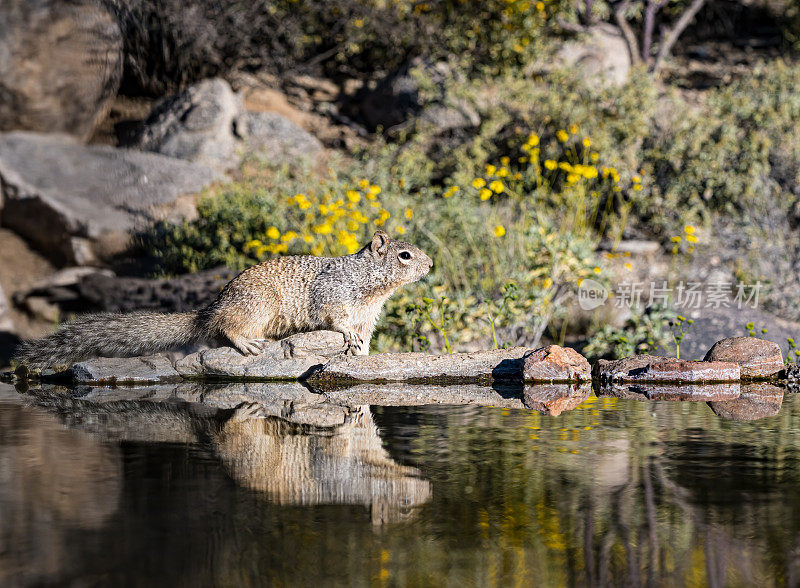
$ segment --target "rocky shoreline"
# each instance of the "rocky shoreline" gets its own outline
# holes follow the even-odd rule
[[[644,354],[613,361],[599,359],[593,367],[582,355],[570,348],[552,345],[537,349],[521,347],[439,355],[414,352],[355,356],[345,355],[342,334],[326,331],[296,334],[271,343],[258,356],[244,356],[230,347],[199,350],[179,358],[166,354],[125,358],[96,358],[40,373],[32,373],[23,364],[17,367],[13,377],[19,380],[39,379],[81,385],[135,385],[185,382],[298,382],[322,390],[344,389],[367,385],[483,385],[576,384],[593,383],[597,386],[610,388],[629,385],[682,387],[713,384],[729,392],[732,384],[767,381],[796,382],[798,375],[797,364],[784,364],[780,350],[774,342],[748,337],[735,337],[716,342],[702,362],[661,357]]]

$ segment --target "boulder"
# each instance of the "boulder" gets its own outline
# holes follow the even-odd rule
[[[747,421],[756,420],[777,415],[781,409],[784,392],[782,388],[768,383],[750,383],[742,386],[740,398],[734,400],[709,402],[709,406],[715,414],[721,418],[740,421]]]
[[[358,106],[357,116],[363,119],[370,128],[375,129],[379,127],[388,130],[401,126],[418,117],[422,121],[442,131],[480,126],[480,117],[473,107],[463,100],[447,95],[446,83],[454,74],[452,68],[445,62],[432,62],[423,58],[416,58],[407,64],[386,76],[374,89],[362,93]],[[422,96],[423,79],[427,95]]]
[[[14,330],[14,325],[10,313],[9,303],[0,285],[0,331],[11,332]]]
[[[773,342],[753,337],[746,337],[742,336],[723,339],[714,344],[705,355],[705,361],[718,361],[733,362],[741,365],[741,377],[746,378],[765,378],[778,376],[784,369],[783,356],[780,346]]]
[[[591,392],[591,384],[587,382],[579,385],[569,384],[548,384],[526,385],[523,392],[523,400],[526,407],[548,415],[557,416],[566,411],[573,410],[587,399]]]
[[[322,143],[315,137],[282,115],[271,112],[261,112],[257,113],[246,113],[245,124],[246,133],[244,139],[245,149],[268,162],[274,164],[281,164],[304,158],[312,157],[322,150]]]
[[[740,367],[737,363],[716,361],[712,362],[702,361],[702,362],[659,357],[644,354],[618,360],[598,360],[593,370],[593,376],[601,382],[647,382],[670,383],[692,383],[738,381],[740,377]]]
[[[116,20],[101,3],[93,0],[36,0],[4,0],[0,5],[0,131],[25,130],[71,134],[81,140],[87,139],[105,115],[118,90],[122,73],[122,36]]]
[[[364,356],[338,356],[331,359],[308,379],[314,385],[343,385],[362,382],[400,382],[417,383],[450,382],[489,383],[495,381],[521,380],[523,375],[523,357],[533,349],[522,347],[453,354],[435,355],[416,352],[410,353],[392,353]]]
[[[84,361],[73,365],[71,369],[73,381],[77,383],[107,384],[134,383],[152,383],[176,381],[180,379],[180,375],[166,356],[162,355],[143,357],[119,358],[96,358]]]
[[[612,397],[630,400],[645,401],[700,401],[704,402],[715,401],[725,401],[737,399],[741,392],[740,382],[721,382],[708,384],[682,383],[677,384],[657,383],[628,384],[624,383],[606,383],[601,385],[597,391],[598,397]]]
[[[5,201],[1,219],[2,224],[18,233],[57,264],[88,265],[118,253],[128,247],[131,233],[158,219],[177,220],[195,214],[193,195],[221,177],[219,173],[208,167],[160,155],[102,146],[83,147],[70,137],[24,132],[0,133],[0,187]]]
[[[250,113],[245,110],[243,98],[234,92],[226,81],[219,79],[209,79],[190,86],[178,94],[162,99],[154,105],[149,116],[141,125],[128,146],[209,166],[224,171],[237,167],[246,151],[256,152],[271,162],[283,163],[296,159],[313,156],[323,148],[316,138],[280,114],[269,112]]]
[[[204,350],[187,356],[176,362],[176,369],[184,377],[227,378],[244,379],[285,380],[303,379],[315,369],[320,369],[330,355],[343,352],[345,348],[343,335],[326,330],[294,335],[283,340],[270,342],[258,356],[244,356],[238,350],[228,347]]]
[[[174,95],[162,99],[154,104],[148,117],[141,125],[137,134],[129,146],[139,149],[198,163],[223,170],[233,168],[238,162],[236,151],[239,143],[236,134],[237,128],[241,131],[244,125],[244,107],[242,98],[233,92],[228,83],[220,79],[208,79],[195,84]]]
[[[589,362],[583,356],[573,349],[561,347],[557,345],[550,345],[534,351],[526,355],[524,359],[523,374],[524,381],[529,382],[539,381],[544,382],[591,380],[591,368]]]
[[[789,391],[795,393],[800,392],[800,364],[796,363],[786,365],[786,372],[787,386]]]
[[[607,23],[602,23],[589,28],[576,39],[565,43],[556,54],[556,63],[565,68],[578,70],[589,85],[614,86],[621,86],[627,81],[631,66],[631,58],[627,44],[620,30],[616,27]]]
[[[19,306],[25,306],[30,298],[38,297],[57,307],[60,312],[77,313],[105,311],[112,312],[124,312],[134,310],[154,310],[168,312],[182,312],[200,309],[212,302],[226,283],[237,274],[223,267],[196,273],[161,279],[123,277],[115,276],[110,270],[88,267],[70,267],[59,271],[28,289],[16,292],[12,300]]]
[[[506,388],[502,387],[476,384],[453,386],[430,384],[414,384],[402,382],[392,382],[388,383],[366,383],[344,388],[324,389],[324,395],[328,400],[349,405],[394,406],[441,405],[466,405],[487,406],[517,409],[525,409],[521,398],[519,386]]]

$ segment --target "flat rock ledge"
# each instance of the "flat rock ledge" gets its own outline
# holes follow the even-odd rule
[[[52,378],[69,379],[78,384],[127,384],[164,383],[186,380],[277,381],[304,381],[320,388],[347,387],[362,383],[378,383],[399,382],[409,384],[486,384],[514,382],[565,383],[592,380],[589,362],[574,350],[553,345],[538,349],[520,347],[465,353],[434,355],[422,353],[391,353],[366,356],[344,355],[345,346],[342,334],[326,331],[297,334],[268,344],[258,356],[244,356],[235,349],[227,347],[201,350],[174,361],[169,354],[126,358],[95,358],[74,364],[69,370],[57,373]],[[24,369],[17,373],[24,378]]]
[[[660,357],[644,354],[618,360],[598,360],[593,369],[593,377],[601,383],[671,383],[675,384],[688,383],[707,383],[740,381],[742,369],[738,363],[718,361],[694,361]]]
[[[564,382],[589,380],[591,376],[589,362],[574,350],[552,345],[538,350],[524,347],[516,347],[467,353],[436,355],[421,353],[390,353],[367,356],[335,356],[310,376],[309,381],[312,385],[350,385],[363,382],[450,383],[484,383],[510,381],[533,381]]]

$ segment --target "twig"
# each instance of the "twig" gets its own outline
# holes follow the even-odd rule
[[[625,17],[625,13],[631,5],[630,0],[624,0],[615,11],[615,18],[618,26],[622,32],[628,46],[631,59],[633,65],[637,65],[641,63],[641,57],[637,40],[633,31]]]
[[[651,68],[651,72],[657,73],[662,65],[663,61],[670,52],[680,36],[696,15],[705,3],[705,0],[693,0],[692,4],[687,8],[678,20],[674,27],[668,32],[663,43],[659,49],[657,56]]]

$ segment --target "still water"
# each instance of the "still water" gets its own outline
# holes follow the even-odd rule
[[[254,404],[228,409],[207,391],[188,401],[173,394],[142,388],[131,394],[77,390],[22,390],[0,383],[0,585],[9,586],[47,585],[194,586],[291,585],[616,586],[746,586],[797,585],[800,571],[800,400],[793,394],[758,405],[758,415],[731,402],[648,401],[591,395],[556,417],[533,410],[483,406],[377,406],[322,403],[303,405],[296,399],[284,399],[266,409]],[[227,387],[226,398],[245,392]]]

